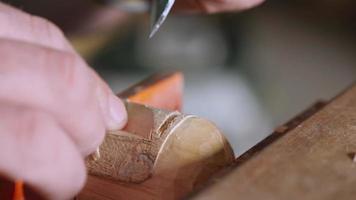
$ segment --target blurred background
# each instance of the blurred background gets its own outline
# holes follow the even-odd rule
[[[351,0],[297,0],[293,1],[277,0],[269,0],[257,8],[239,13],[229,13],[210,15],[199,14],[191,15],[180,13],[171,14],[158,32],[152,39],[148,39],[149,29],[149,15],[145,13],[129,13],[114,5],[104,6],[89,0],[74,0],[70,1],[54,0],[43,0],[31,1],[11,0],[6,2],[34,14],[48,18],[62,28],[76,48],[93,68],[107,81],[114,91],[118,92],[153,73],[176,70],[183,71],[186,78],[184,98],[184,112],[201,116],[214,121],[224,132],[234,147],[235,153],[239,155],[268,135],[277,127],[319,100],[329,100],[355,81],[356,77],[356,2]]]

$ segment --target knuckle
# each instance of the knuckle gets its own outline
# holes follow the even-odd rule
[[[34,69],[36,73],[41,74],[45,82],[51,83],[51,87],[55,87],[60,92],[64,94],[73,92],[73,94],[77,93],[80,88],[77,86],[81,86],[85,75],[81,66],[81,62],[79,57],[73,53],[64,52],[58,51],[51,49],[42,49],[42,50],[38,59],[40,59],[39,63],[43,63],[35,67],[38,69]]]
[[[48,123],[48,117],[44,114],[39,112],[29,111],[24,111],[20,113],[19,114],[18,119],[15,127],[14,128],[14,133],[16,134],[19,144],[21,144],[25,146],[34,142],[40,138],[37,137],[41,136],[39,134],[41,128],[44,124]]]
[[[57,36],[61,36],[63,37],[64,35],[60,28],[52,22],[45,18],[40,17],[35,15],[29,15],[31,21],[34,28],[38,28],[35,26],[39,26],[45,28],[49,34],[53,34]]]
[[[47,120],[47,119],[43,113],[32,111],[25,111],[21,113],[20,112],[19,120],[19,124],[18,128],[21,129],[17,131],[20,133],[25,133],[27,132],[32,133],[36,133],[40,125],[46,122]]]
[[[218,10],[216,6],[213,6],[215,5],[217,4],[215,2],[213,3],[214,5],[212,6],[210,1],[201,0],[197,0],[198,3],[201,9],[204,14],[213,14],[218,12]],[[226,0],[215,0],[218,1],[228,1]]]
[[[0,4],[0,37],[10,38],[31,43],[34,43],[53,48],[73,52],[74,50],[70,44],[67,40],[62,30],[56,25],[52,22],[44,18],[26,13],[22,11]]]
[[[55,59],[56,65],[53,69],[52,76],[55,76],[59,88],[66,96],[72,103],[76,103],[81,102],[83,103],[89,101],[93,97],[93,93],[92,82],[91,77],[89,71],[85,65],[83,65],[83,62],[80,57],[73,53],[62,53]]]
[[[66,38],[62,30],[55,24],[47,19],[37,16],[33,15],[29,15],[30,24],[32,33],[34,33],[37,35],[34,37],[42,37],[39,39],[43,39],[39,42],[44,44],[42,45],[46,45],[51,44],[52,47],[64,50],[68,48],[68,46],[66,42]]]
[[[66,88],[73,88],[75,85],[75,81],[79,79],[81,75],[80,73],[77,73],[79,64],[79,58],[75,54],[69,53],[62,53],[56,62],[58,63],[56,64],[58,72],[54,73],[60,75],[61,81]]]
[[[211,0],[207,1],[203,0],[197,0],[200,4],[203,12],[209,14],[213,14],[225,11],[229,12],[236,11],[240,11],[252,8],[253,7],[264,2],[264,0],[237,0],[239,1],[233,0]]]

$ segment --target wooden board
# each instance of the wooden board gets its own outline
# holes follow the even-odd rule
[[[282,136],[270,141],[260,143],[240,158],[239,158],[230,172],[220,179],[215,179],[214,183],[190,198],[195,200],[226,199],[242,199],[246,200],[263,199],[356,199],[356,162],[355,158],[356,146],[356,85],[344,93],[335,98],[327,105],[315,114]]]

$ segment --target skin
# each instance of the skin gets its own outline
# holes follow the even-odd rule
[[[74,50],[59,28],[45,19],[28,14],[7,5],[0,3],[0,138],[0,173],[14,180],[21,180],[42,192],[43,195],[51,199],[69,199],[81,190],[86,180],[86,172],[83,158],[94,151],[102,141],[106,130],[121,129],[126,123],[127,115],[122,101],[116,97],[107,85],[85,62]],[[233,10],[243,10],[259,4],[262,0],[182,0],[177,4],[176,8],[191,11],[201,11],[210,13]]]
[[[205,13],[212,14],[216,13],[225,12],[242,11],[256,6],[264,2],[264,0],[179,0],[175,2],[174,7],[173,9],[178,12],[189,13]]]

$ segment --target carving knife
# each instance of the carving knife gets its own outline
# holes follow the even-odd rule
[[[94,0],[97,2],[101,4],[107,5],[111,5],[118,8],[132,13],[137,12],[141,12],[145,11],[150,10],[150,31],[149,38],[152,38],[154,35],[159,29],[167,17],[174,4],[175,0],[151,0],[153,1],[145,0]]]
[[[154,37],[153,36],[158,30],[165,20],[169,13],[175,1],[176,0],[154,0],[152,1],[151,12],[151,31],[149,37],[150,38]]]

